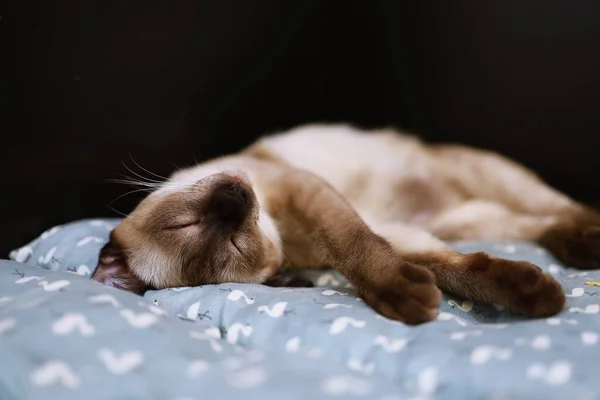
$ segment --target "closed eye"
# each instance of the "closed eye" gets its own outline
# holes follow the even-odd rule
[[[166,226],[163,228],[166,230],[177,230],[182,229],[193,226],[197,225],[201,222],[198,220],[192,220],[194,221],[185,222],[178,224]]]

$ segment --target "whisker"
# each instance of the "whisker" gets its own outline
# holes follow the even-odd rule
[[[114,203],[118,200],[126,196],[127,195],[139,192],[150,192],[150,190],[146,188],[141,188],[143,189],[138,189],[130,191],[120,195],[109,203],[108,204],[109,206]]]
[[[158,188],[162,186],[162,183],[145,182],[141,181],[134,180],[127,176],[123,176],[128,179],[106,179],[105,181],[110,183],[114,183],[125,184],[135,186],[142,186],[152,188]]]
[[[148,184],[161,185],[166,181],[151,180],[145,181],[141,181],[133,177],[127,175],[121,174],[121,176],[127,179],[131,180],[135,182],[140,182]]]
[[[165,159],[174,167],[178,170],[181,171],[185,169],[183,168],[179,166],[178,166],[174,163],[166,156],[165,155]],[[167,180],[169,180],[168,178]]]
[[[110,183],[130,184],[135,186],[142,185],[146,185],[153,184],[154,183],[150,183],[144,182],[128,179],[123,179],[107,178],[109,179],[104,179],[105,182]]]
[[[116,183],[129,184],[137,186],[141,186],[152,187],[157,189],[162,187],[168,183],[170,187],[174,187],[183,190],[187,190],[196,183],[194,182],[178,182],[168,178],[159,181],[151,178],[145,177],[134,171],[129,167],[121,160],[122,163],[128,171],[135,175],[138,179],[139,178],[143,180],[139,180],[134,177],[126,176],[128,175],[121,174],[126,180],[112,180]],[[155,174],[153,175],[160,176]],[[147,172],[151,173],[150,171]]]
[[[149,182],[137,180],[135,178],[122,174],[121,175],[124,179],[105,179],[106,182],[116,183],[123,184],[127,184],[135,186],[143,186],[152,188],[157,189],[162,187],[168,184],[172,187],[178,187],[183,190],[194,184],[191,182],[180,182],[169,180],[162,182]]]
[[[158,183],[163,182],[158,180],[142,176],[142,175],[134,171],[128,166],[127,166],[123,160],[121,160],[122,165],[130,172],[142,180],[151,182]]]
[[[110,203],[105,206],[110,209],[112,211],[120,215],[121,216],[126,218],[128,215],[121,212],[117,210],[109,205]]]
[[[143,167],[137,162],[134,160],[130,152],[128,153],[130,158],[134,163],[134,164],[142,170],[149,174],[154,176],[164,181],[164,180],[168,180],[168,178],[152,172],[147,169]]]

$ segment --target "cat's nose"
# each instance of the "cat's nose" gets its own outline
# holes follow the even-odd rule
[[[245,221],[249,214],[251,207],[250,188],[243,182],[232,177],[215,189],[211,197],[209,211],[218,225],[227,230],[236,230]]]
[[[241,181],[235,181],[237,182],[226,186],[222,191],[223,201],[227,201],[244,205],[247,205],[249,198],[247,191],[243,185]]]

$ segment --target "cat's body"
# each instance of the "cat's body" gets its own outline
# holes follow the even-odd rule
[[[209,161],[177,172],[146,199],[112,232],[111,243],[104,248],[94,279],[139,293],[146,289],[230,281],[277,284],[277,274],[285,263],[297,268],[334,267],[349,279],[364,300],[383,315],[415,324],[433,319],[441,297],[434,284],[457,295],[500,304],[529,316],[553,315],[563,309],[565,298],[558,282],[529,263],[498,259],[482,253],[463,255],[451,251],[442,239],[466,239],[532,240],[543,244],[564,261],[580,268],[600,267],[599,220],[594,213],[546,185],[527,169],[495,154],[466,147],[426,144],[413,137],[389,130],[364,132],[347,125],[307,125],[259,140],[241,153]]]

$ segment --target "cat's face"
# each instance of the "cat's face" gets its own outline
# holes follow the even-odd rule
[[[151,289],[231,282],[261,283],[281,265],[281,252],[261,227],[260,218],[264,216],[248,178],[243,174],[216,173],[203,178],[192,184],[178,184],[173,182],[154,192],[144,199],[129,216],[111,232],[110,242],[102,249],[93,279],[111,286],[138,293]]]

